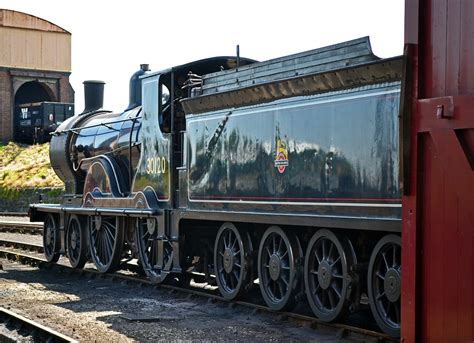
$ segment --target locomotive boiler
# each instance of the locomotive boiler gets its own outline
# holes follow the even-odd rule
[[[339,321],[358,309],[362,298],[367,299],[379,327],[390,335],[399,336],[401,263],[400,252],[401,207],[399,161],[399,113],[403,57],[380,59],[372,54],[368,37],[262,62],[238,57],[215,57],[151,73],[144,67],[132,77],[130,85],[130,104],[124,112],[117,114],[102,110],[100,103],[65,122],[57,129],[51,142],[51,164],[67,187],[62,204],[31,204],[31,220],[44,220],[44,247],[48,261],[57,261],[60,254],[66,254],[74,267],[82,268],[89,255],[100,272],[116,270],[126,260],[136,257],[150,281],[158,283],[174,278],[183,282],[199,277],[216,284],[223,297],[234,300],[254,287],[258,287],[267,306],[277,311],[288,308],[304,297],[317,317],[325,321]]]

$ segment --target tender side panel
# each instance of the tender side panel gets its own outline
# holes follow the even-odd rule
[[[375,85],[319,95],[282,99],[267,104],[236,109],[227,109],[200,115],[192,115],[187,117],[188,157],[188,196],[191,209],[278,211],[282,213],[302,212],[341,216],[400,218],[398,139],[399,83]]]

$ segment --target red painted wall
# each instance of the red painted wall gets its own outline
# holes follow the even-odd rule
[[[408,115],[407,140],[403,141],[410,154],[404,166],[409,172],[409,186],[403,199],[402,261],[403,270],[402,291],[402,338],[407,342],[417,341],[468,342],[474,341],[474,0],[406,0],[405,39],[411,70],[410,110],[404,115]]]

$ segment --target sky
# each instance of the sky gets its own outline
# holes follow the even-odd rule
[[[141,63],[148,63],[153,72],[196,60],[216,56],[235,56],[236,44],[240,44],[240,56],[262,61],[329,45],[365,36],[370,36],[373,52],[380,57],[390,57],[402,54],[403,48],[404,14],[404,0],[295,0],[287,1],[245,0],[233,1],[197,0],[164,1],[154,0],[113,1],[97,0],[0,0],[0,7],[28,13],[50,21],[72,33],[72,71],[70,81],[75,91],[76,113],[81,112],[84,106],[82,81],[92,79],[105,81],[105,108],[118,112],[123,111],[128,103],[128,83],[131,75],[138,70]]]

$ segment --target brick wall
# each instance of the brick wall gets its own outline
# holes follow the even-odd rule
[[[12,92],[11,80],[10,73],[6,70],[0,70],[0,142],[5,142],[12,139],[12,117],[11,119],[13,97]]]

